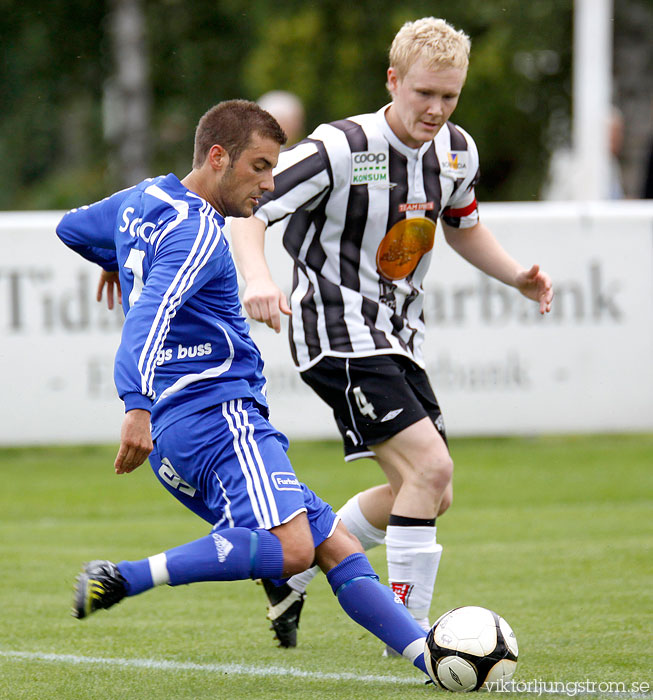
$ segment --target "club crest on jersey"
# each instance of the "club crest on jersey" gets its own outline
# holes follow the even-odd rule
[[[368,185],[373,187],[386,188],[391,188],[395,184],[389,182],[388,167],[388,156],[385,152],[364,151],[352,153],[352,164],[351,185]]]
[[[453,178],[462,178],[467,174],[468,162],[468,151],[451,151],[447,153],[446,160],[441,160],[440,164],[441,168],[441,174]]]
[[[418,216],[401,219],[392,226],[379,245],[376,258],[378,270],[385,280],[394,281],[404,279],[413,272],[424,255],[432,249],[434,243],[436,224],[432,219]]]

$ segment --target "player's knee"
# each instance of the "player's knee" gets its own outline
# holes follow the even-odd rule
[[[427,456],[425,460],[413,471],[412,478],[418,480],[422,488],[427,489],[432,491],[438,500],[442,499],[452,480],[453,472],[453,462],[448,453],[444,454],[441,453],[436,455]]]
[[[447,452],[445,455],[440,455],[436,461],[436,465],[435,470],[438,487],[444,491],[449,488],[453,477],[453,467],[454,469],[453,461]]]
[[[438,509],[437,516],[440,516],[446,512],[451,506],[453,502],[453,489],[451,481],[445,490],[439,505]]]
[[[312,566],[315,558],[315,552],[313,538],[306,514],[302,513],[288,522],[276,527],[272,531],[278,538],[281,543],[283,555],[283,570],[285,576],[290,576],[304,571]]]
[[[313,545],[312,536],[310,540],[303,539],[287,544],[283,547],[284,563],[284,575],[289,576],[300,573],[311,567],[315,559],[315,551]]]

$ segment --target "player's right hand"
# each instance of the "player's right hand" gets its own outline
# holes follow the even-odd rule
[[[151,415],[149,411],[141,409],[132,409],[126,413],[122,423],[120,447],[114,465],[116,474],[130,473],[144,462],[152,451],[153,447],[150,424]]]
[[[250,282],[243,295],[243,305],[249,316],[254,320],[264,323],[278,333],[281,329],[281,314],[292,315],[286,296],[272,280]]]
[[[121,289],[118,271],[109,271],[103,270],[100,277],[97,289],[96,298],[98,302],[102,302],[103,292],[106,285],[107,295],[107,306],[110,310],[114,308],[114,285],[117,292],[117,300],[120,305],[122,302],[122,298]]]

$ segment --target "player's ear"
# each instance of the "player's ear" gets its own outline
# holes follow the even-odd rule
[[[229,154],[220,144],[214,144],[210,149],[207,157],[209,164],[213,170],[220,171],[224,171],[229,164]]]
[[[393,94],[397,87],[398,77],[397,70],[392,66],[387,69],[387,79],[386,86],[389,92]]]

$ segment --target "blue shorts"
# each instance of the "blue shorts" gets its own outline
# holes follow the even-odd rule
[[[188,508],[217,528],[238,527],[270,529],[287,522],[300,513],[306,511],[316,547],[332,534],[339,519],[330,506],[298,480],[286,454],[288,439],[275,429],[261,413],[257,404],[250,399],[236,399],[185,417],[165,428],[157,438],[150,460],[153,471],[164,487]]]

